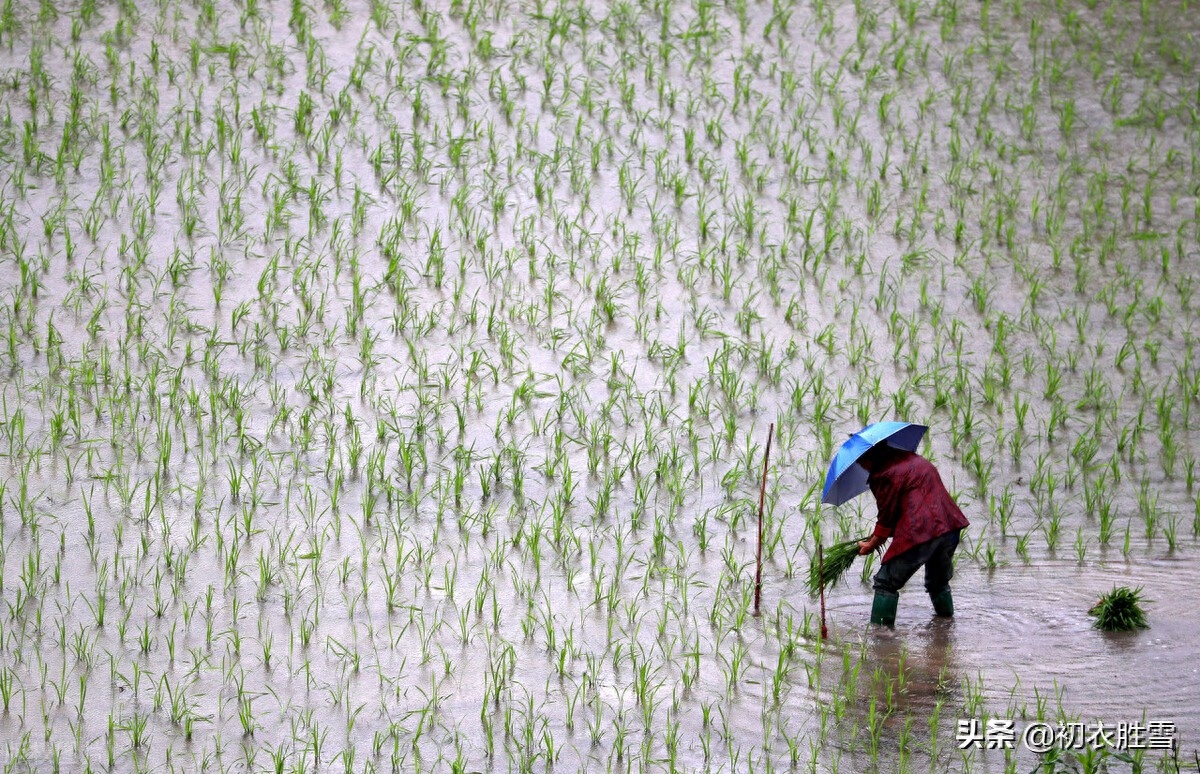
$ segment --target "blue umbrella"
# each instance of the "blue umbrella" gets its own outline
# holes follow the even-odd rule
[[[852,435],[846,440],[834,456],[827,473],[822,499],[823,503],[840,505],[868,489],[867,479],[868,473],[857,461],[867,450],[879,443],[884,442],[893,447],[909,451],[915,451],[928,428],[924,425],[895,421],[873,423]]]

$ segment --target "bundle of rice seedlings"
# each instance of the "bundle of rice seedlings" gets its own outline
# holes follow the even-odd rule
[[[815,595],[819,593],[821,589],[833,586],[859,555],[859,540],[866,538],[861,538],[838,543],[823,550],[823,574],[822,565],[817,556],[812,557],[810,565],[807,582],[810,594]]]
[[[1112,591],[1102,596],[1098,602],[1088,612],[1096,618],[1094,627],[1106,631],[1128,631],[1149,628],[1141,604],[1141,587],[1134,589],[1127,587],[1115,587]]]

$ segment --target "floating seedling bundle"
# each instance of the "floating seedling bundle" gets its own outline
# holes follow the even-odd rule
[[[859,554],[859,538],[838,543],[824,550],[822,558],[814,557],[810,564],[807,583],[810,593],[816,595],[824,588],[828,588],[834,585],[839,579],[852,565]]]
[[[1089,610],[1089,614],[1095,617],[1094,627],[1106,631],[1130,631],[1149,628],[1142,607],[1141,587],[1134,589],[1127,587],[1114,587],[1112,591],[1102,596],[1098,602]]]

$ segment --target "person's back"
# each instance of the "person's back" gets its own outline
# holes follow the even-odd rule
[[[935,466],[922,456],[908,451],[894,450],[884,463],[868,476],[868,484],[876,498],[879,511],[878,522],[892,530],[892,542],[882,560],[886,562],[916,545],[969,526],[969,522],[947,491]]]

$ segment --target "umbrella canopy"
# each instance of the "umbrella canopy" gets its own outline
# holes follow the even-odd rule
[[[827,473],[822,499],[823,503],[840,505],[868,489],[867,479],[868,473],[857,461],[866,451],[877,444],[884,442],[893,447],[909,451],[915,451],[927,430],[927,426],[906,422],[891,421],[871,424],[850,436],[835,454]]]

